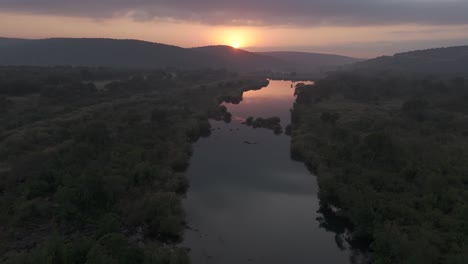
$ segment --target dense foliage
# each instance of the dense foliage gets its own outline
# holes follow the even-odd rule
[[[3,67],[0,73],[0,263],[188,263],[187,252],[174,244],[181,240],[185,225],[181,199],[189,184],[183,173],[188,166],[192,142],[210,133],[209,117],[229,121],[230,114],[219,105],[225,97],[235,98],[241,96],[244,90],[259,88],[267,84],[265,79],[243,78],[225,71],[119,71],[101,68],[76,68],[68,67],[46,68],[24,67]]]
[[[279,117],[261,118],[248,117],[245,122],[245,125],[250,126],[254,128],[264,128],[272,130],[276,135],[284,133],[281,125],[281,121]]]
[[[336,73],[312,85],[297,87],[298,98],[293,110],[292,153],[294,157],[305,161],[318,175],[321,203],[326,210],[350,221],[352,225],[352,240],[369,243],[371,262],[379,264],[408,263],[466,263],[468,254],[468,81],[462,78],[442,79],[433,77],[417,78],[387,75],[361,75],[354,73]]]

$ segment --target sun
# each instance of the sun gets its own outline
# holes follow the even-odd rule
[[[216,43],[221,43],[221,45],[225,45],[233,48],[234,49],[243,49],[249,47],[255,43],[255,37],[251,29],[247,28],[239,28],[230,27],[226,28],[220,28],[218,32],[213,32]]]

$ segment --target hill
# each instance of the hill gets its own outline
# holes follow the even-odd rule
[[[360,59],[353,58],[339,55],[329,54],[312,53],[302,52],[279,51],[277,52],[260,52],[260,54],[281,60],[287,61],[291,64],[298,70],[308,69],[309,71],[314,70],[324,70],[348,64],[354,63],[360,61]]]
[[[130,40],[96,39],[61,39],[27,40],[0,39],[0,64],[5,65],[20,65],[43,66],[60,65],[83,66],[101,66],[114,67],[139,68],[178,67],[182,65],[188,68],[203,66],[209,66],[213,59],[201,54],[196,53],[179,47],[142,41]]]
[[[459,46],[455,47],[450,47],[413,51],[395,54],[394,56],[385,56],[357,63],[352,66],[351,69],[359,71],[367,71],[369,72],[384,71],[409,74],[422,74],[426,75],[430,74],[439,75],[448,75],[452,76],[459,75],[467,76],[468,72],[465,67],[468,65],[468,46]]]
[[[205,47],[192,48],[191,50],[211,56],[218,58],[219,62],[218,67],[225,67],[229,65],[234,68],[256,70],[273,69],[277,70],[281,69],[285,69],[292,66],[290,62],[284,60],[261,54],[247,51],[246,50],[238,49],[228,46],[207,46]]]
[[[0,38],[0,65],[55,66],[59,65],[82,66],[98,66],[128,68],[157,68],[174,67],[187,69],[200,68],[224,68],[241,71],[259,71],[263,70],[312,72],[325,67],[341,65],[356,61],[355,59],[341,56],[320,54],[289,52],[256,53],[234,48],[227,46],[211,46],[185,49],[180,47],[156,43],[134,40],[96,39],[79,39],[63,38],[32,40]]]

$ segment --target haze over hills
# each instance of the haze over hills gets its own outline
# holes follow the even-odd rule
[[[321,66],[338,66],[357,61],[357,59],[341,56],[321,54],[297,53],[280,52],[276,53],[256,53],[234,48],[227,46],[212,46],[187,49],[175,46],[136,40],[94,39],[78,39],[64,38],[33,40],[0,38],[0,65],[22,65],[45,66],[65,65],[78,66],[97,66],[135,68],[154,68],[173,67],[190,69],[191,68],[224,68],[243,71],[265,70],[284,71],[314,71]]]
[[[239,71],[262,71],[267,70],[288,72],[292,71],[314,73],[321,73],[340,68],[369,72],[382,71],[390,71],[399,73],[416,74],[467,75],[466,66],[468,62],[468,46],[463,46],[442,48],[405,52],[363,61],[358,59],[339,55],[299,52],[280,51],[276,52],[251,52],[226,46],[211,46],[192,48],[183,48],[164,44],[135,40],[95,39],[85,39],[63,38],[35,40],[0,38],[0,65],[16,65],[49,66],[65,65],[76,66],[98,66],[124,68],[161,68],[172,67],[184,69],[215,68],[223,68]]]
[[[208,46],[204,47],[192,48],[193,51],[207,55],[212,57],[216,57],[220,61],[220,65],[233,65],[246,66],[250,68],[248,65],[250,64],[256,66],[254,67],[260,70],[267,69],[283,69],[294,68],[294,62],[284,59],[280,59],[269,56],[240,49],[236,49],[229,46]]]
[[[468,46],[458,46],[454,47],[439,48],[398,53],[392,56],[385,56],[356,63],[349,67],[354,70],[370,72],[381,71],[386,71],[398,73],[413,74],[426,74],[460,76],[468,76],[468,72],[467,68],[468,62]]]
[[[257,53],[262,55],[275,58],[281,60],[294,62],[294,66],[300,69],[306,68],[313,69],[319,69],[335,67],[340,66],[346,64],[351,64],[362,60],[358,59],[339,55],[331,54],[326,54],[314,53],[302,52],[280,51],[275,52],[261,52]]]
[[[59,38],[55,39],[31,40],[22,40],[0,39],[0,64],[5,65],[23,65],[42,66],[61,65],[84,66],[97,66],[139,68],[177,67],[183,65],[188,68],[193,67],[202,67],[209,66],[209,62],[214,59],[190,51],[179,47],[162,44],[131,40],[93,39],[72,39]]]

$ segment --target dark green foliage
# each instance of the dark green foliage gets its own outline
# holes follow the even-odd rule
[[[33,81],[29,80],[17,79],[10,79],[6,80],[3,80],[0,84],[1,90],[0,88],[0,93],[4,95],[15,96],[21,96],[40,92],[41,91],[41,87],[36,85]]]
[[[144,263],[144,256],[143,251],[135,246],[132,246],[124,236],[120,234],[113,233],[106,235],[99,239],[89,251],[86,257],[87,260],[86,263],[93,264],[118,263],[125,264],[133,264]]]
[[[153,252],[151,252],[150,257],[147,258],[145,263],[152,264],[189,264],[190,262],[187,251],[182,249],[174,248],[162,248],[157,251]]]
[[[42,243],[32,250],[27,254],[17,253],[12,255],[6,263],[11,264],[37,264],[60,263],[73,264],[86,263],[88,252],[92,246],[92,241],[85,239],[78,239],[72,242],[67,242],[64,237],[57,234],[53,234]]]
[[[419,99],[410,99],[403,104],[402,109],[403,113],[407,115],[407,116],[411,118],[419,121],[423,121],[425,119],[426,115],[426,111],[427,111],[429,107],[429,103],[425,100]]]
[[[338,120],[339,120],[340,116],[340,114],[336,113],[323,112],[321,115],[320,119],[325,123],[335,125]]]
[[[178,196],[174,193],[158,193],[154,194],[148,195],[135,203],[132,207],[129,217],[129,221],[135,226],[140,226],[144,228],[145,235],[157,238],[162,241],[180,241],[184,228],[185,228],[183,224],[184,214],[181,203]]]
[[[103,236],[107,234],[113,233],[117,233],[121,231],[122,222],[121,221],[120,216],[114,213],[107,213],[97,220],[96,227],[97,225],[96,234],[96,238],[100,238]]]
[[[140,263],[157,264],[186,264],[190,263],[186,250],[176,248],[164,247],[159,248],[146,252],[141,248],[131,244],[123,235],[116,233],[109,233],[96,240],[81,238],[77,238],[72,241],[68,241],[62,236],[56,234],[51,236],[27,254],[16,253],[11,255],[5,264],[48,264],[52,263],[65,264],[107,264],[111,263],[120,264],[136,264]]]
[[[169,120],[169,118],[170,112],[165,109],[156,109],[152,111],[151,116],[151,121],[155,123],[160,126],[162,126],[166,125]]]
[[[281,134],[283,131],[281,124],[281,121],[279,117],[263,118],[258,118],[248,117],[246,120],[245,124],[248,126],[252,126],[254,128],[265,128],[273,130],[275,134]]]
[[[245,122],[246,122],[246,125],[251,126],[253,126],[253,123],[255,119],[254,118],[250,116],[250,117],[247,118]]]
[[[208,120],[197,119],[193,119],[189,121],[190,126],[187,132],[187,136],[193,141],[197,140],[201,137],[206,137],[210,135],[211,133],[211,126]]]
[[[102,176],[98,174],[93,174],[85,174],[73,179],[68,179],[64,186],[61,186],[58,190],[55,197],[59,204],[59,211],[61,219],[66,222],[72,224],[81,224],[87,222],[87,215],[99,215],[100,212],[109,210],[112,206],[114,202],[112,198],[112,194],[107,190]]]
[[[102,237],[99,240],[77,239],[69,243],[64,237],[57,235],[53,235],[42,244],[35,248],[28,254],[19,254],[11,258],[7,263],[12,264],[47,264],[52,263],[75,264],[105,264],[109,263],[130,264],[144,263],[145,259],[144,253],[140,248],[131,245],[123,235],[115,233],[111,233]]]
[[[290,124],[286,126],[285,130],[285,134],[289,136],[293,135],[292,134],[292,125]]]
[[[227,111],[227,107],[223,105],[221,105],[217,107],[217,108],[214,112],[210,114],[211,117],[216,120],[221,120],[227,123],[230,123],[232,118],[232,114]]]
[[[62,85],[48,85],[44,86],[41,91],[41,95],[52,98],[56,98],[66,100],[73,97],[77,97],[88,96],[92,94],[97,92],[95,85],[93,83],[73,82],[73,83]]]
[[[458,102],[467,94],[468,88],[464,79],[413,78],[390,75],[362,75],[346,73],[338,73],[318,82],[315,86],[302,86],[298,88],[298,99],[293,111],[292,156],[306,162],[318,175],[321,202],[325,208],[332,206],[339,209],[333,213],[348,220],[352,227],[352,240],[368,242],[372,263],[461,263],[468,258],[467,205],[468,146],[465,134],[468,128],[468,114]],[[331,113],[336,113],[341,121],[337,122]]]
[[[13,102],[7,98],[3,96],[0,96],[0,115],[4,114],[4,113],[8,112],[8,110],[13,104]]]
[[[188,187],[188,180],[182,172],[188,167],[192,143],[200,137],[209,135],[211,129],[208,118],[214,116],[228,121],[230,115],[225,107],[219,106],[219,99],[232,93],[239,94],[249,89],[262,86],[266,80],[251,78],[247,79],[222,71],[128,71],[99,68],[60,67],[54,68],[14,67],[0,67],[0,103],[4,102],[0,114],[0,262],[41,264],[58,263],[88,264],[93,263],[188,263],[187,252],[174,246],[181,238],[185,228],[182,198]],[[221,88],[210,84],[220,82],[231,84]],[[108,81],[106,85],[93,83],[97,81]]]
[[[109,131],[105,123],[101,122],[92,122],[94,123],[86,124],[85,127],[81,129],[83,130],[78,132],[77,136],[76,141],[88,144],[92,146],[96,146],[104,148],[107,145],[111,143]]]

